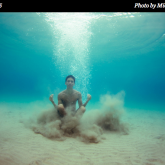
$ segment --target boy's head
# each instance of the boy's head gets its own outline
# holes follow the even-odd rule
[[[68,78],[72,78],[74,81],[75,84],[75,77],[71,75],[68,75],[65,80],[66,83]]]

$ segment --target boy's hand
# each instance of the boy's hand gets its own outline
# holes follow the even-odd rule
[[[89,94],[87,94],[87,100],[91,100],[91,95]]]
[[[51,94],[49,98],[50,101],[53,102],[54,102],[53,97],[54,94]]]

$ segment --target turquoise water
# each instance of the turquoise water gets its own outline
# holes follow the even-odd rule
[[[49,94],[55,94],[55,101],[57,104],[57,94],[66,88],[65,83],[65,77],[71,74],[76,77],[75,88],[82,93],[84,103],[88,93],[92,95],[92,99],[88,105],[94,105],[99,101],[100,95],[109,94],[114,95],[122,91],[125,93],[124,101],[124,105],[129,108],[137,108],[165,110],[165,17],[165,13],[150,13],[0,13],[0,102],[9,103],[9,102],[24,103],[29,103],[35,101],[49,100]]]

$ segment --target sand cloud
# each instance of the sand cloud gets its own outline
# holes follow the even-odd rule
[[[58,116],[57,110],[52,108],[53,109],[46,110],[36,116],[30,117],[28,120],[24,121],[25,126],[31,129],[36,133],[42,134],[44,136],[51,139],[61,140],[65,140],[67,137],[71,137],[76,138],[86,143],[97,143],[104,139],[103,135],[105,131],[112,131],[119,132],[124,134],[128,134],[128,124],[124,123],[121,122],[121,118],[124,113],[124,98],[125,94],[124,91],[122,91],[115,95],[112,95],[108,94],[100,96],[100,102],[102,105],[101,109],[95,109],[88,111],[86,111],[84,115],[80,118],[81,117],[72,116],[72,115],[68,113],[68,115],[62,118]],[[69,109],[67,109],[67,112],[69,112]]]

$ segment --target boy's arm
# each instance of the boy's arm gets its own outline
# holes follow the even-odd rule
[[[62,102],[61,96],[62,95],[58,94],[58,105],[60,104],[64,104]]]
[[[55,94],[51,94],[49,98],[50,102],[51,101],[55,108],[57,108],[57,106],[54,101],[53,99],[53,95]]]
[[[87,100],[83,105],[82,102],[82,98],[81,94],[80,94],[78,102],[79,104],[79,109],[82,105],[83,106],[85,107],[89,101],[90,99],[91,101],[91,95],[88,94],[87,96]]]
[[[82,105],[85,107],[89,101],[90,99],[91,101],[91,95],[89,94],[87,94],[87,101]]]
[[[83,107],[82,101],[82,97],[80,92],[78,99],[79,109],[82,105]]]

